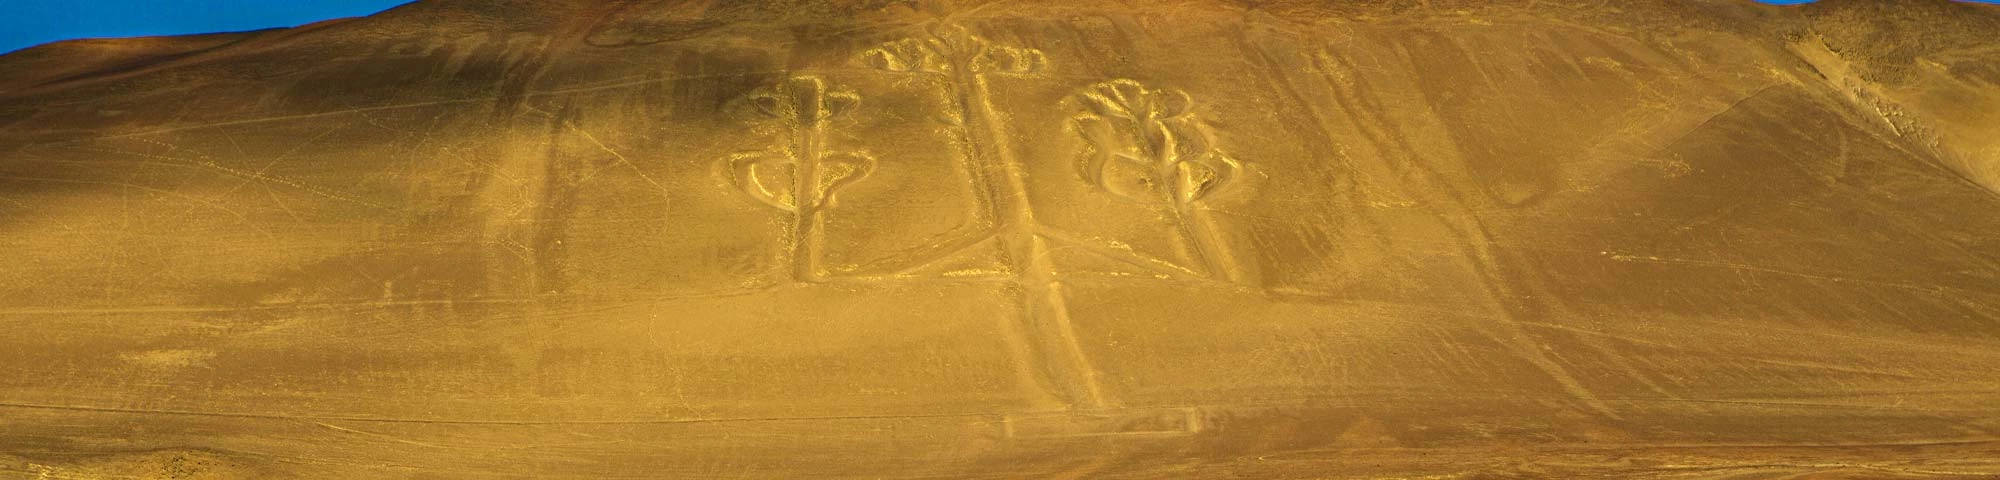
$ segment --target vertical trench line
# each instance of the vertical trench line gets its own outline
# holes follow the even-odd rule
[[[1183,202],[1176,199],[1170,208],[1173,212],[1175,222],[1180,234],[1185,236],[1189,240],[1194,261],[1199,263],[1209,279],[1222,279],[1227,277],[1226,269],[1221,266],[1215,256],[1209,241],[1205,237],[1201,227],[1195,223],[1193,205],[1188,202]]]
[[[576,184],[568,177],[569,169],[562,156],[562,138],[578,115],[573,104],[567,104],[552,116],[543,166],[541,196],[534,215],[534,231],[529,238],[531,266],[528,284],[530,288],[525,294],[531,298],[548,293],[557,293],[565,288],[562,280],[564,249],[561,241],[571,220],[569,208],[574,201]]]
[[[956,106],[959,132],[963,135],[964,167],[981,204],[981,215],[993,223],[992,232],[986,235],[1005,242],[1008,237],[1003,230],[1009,226],[1003,210],[1002,201],[995,192],[989,152],[981,142],[981,133],[974,128],[973,92],[958,72],[963,71],[965,65],[955,65],[951,72],[938,75],[948,100]],[[1033,336],[1035,329],[1033,323],[1010,316],[1001,322],[999,329],[1016,362],[1017,383],[1042,394],[1037,403],[1067,405],[1076,397],[1067,392],[1057,375],[1042,373],[1040,367],[1048,357]],[[1035,303],[1024,294],[1020,302],[1021,311],[1014,314],[1033,317]],[[1002,252],[1009,261],[1008,268],[1017,278],[1023,267],[1011,261],[1015,256],[1010,248]]]
[[[1173,133],[1169,131],[1164,134],[1163,146],[1157,154],[1172,161],[1154,163],[1171,166],[1172,172],[1157,172],[1156,176],[1163,179],[1172,179],[1170,194],[1171,207],[1180,230],[1189,239],[1195,258],[1193,260],[1201,264],[1210,279],[1236,282],[1241,275],[1232,265],[1233,260],[1223,249],[1222,242],[1216,237],[1213,219],[1208,217],[1193,198],[1196,191],[1190,191],[1190,177],[1174,142]],[[1158,122],[1149,111],[1147,122]],[[1196,128],[1206,128],[1196,119]]]
[[[823,153],[823,137],[824,121],[817,110],[809,110],[813,117],[805,119],[795,129],[793,156],[795,162],[793,172],[794,188],[793,203],[795,212],[794,237],[791,254],[792,275],[795,281],[810,283],[819,281],[817,264],[820,244],[819,237],[822,199],[819,195],[819,164]],[[818,105],[823,101],[818,90],[808,93],[811,98],[803,99]]]
[[[876,260],[861,266],[861,270],[877,270],[887,264],[894,275],[907,275],[940,262],[954,254],[996,237],[1003,223],[992,190],[990,176],[985,170],[979,153],[971,145],[971,140],[952,137],[947,139],[956,155],[956,164],[964,173],[971,199],[968,219],[946,232],[933,237],[942,240],[903,250],[899,255],[886,259]],[[925,85],[942,92],[940,108],[949,113],[948,124],[953,135],[971,136],[966,127],[969,123],[963,110],[962,91],[954,82],[956,76],[938,72],[916,72]]]
[[[1235,283],[1242,283],[1246,277],[1238,266],[1239,259],[1230,251],[1216,233],[1219,228],[1212,214],[1197,203],[1187,202],[1177,207],[1177,213],[1186,232],[1193,240],[1198,253],[1213,278]]]
[[[971,127],[973,123],[966,87],[960,83],[960,76],[947,74],[937,75],[948,100],[956,105],[958,111],[956,115],[960,131],[965,137],[966,144],[963,149],[964,160],[962,164],[971,182],[975,197],[979,203],[978,212],[985,220],[993,223],[992,229],[997,229],[1004,225],[1005,221],[997,194],[993,190],[992,172],[988,171],[985,155]]]
[[[983,75],[971,72],[969,64],[954,65],[956,73],[953,78],[967,139],[986,185],[984,189],[990,196],[995,218],[1004,230],[1030,231],[1034,221],[1032,209],[1028,202],[1029,191],[1025,183],[1025,169],[1014,160],[1004,140],[1005,136],[990,102],[991,96]],[[998,192],[992,182],[998,176],[1005,189]]]
[[[1135,119],[1139,126],[1139,144],[1148,151],[1150,163],[1154,166],[1153,176],[1169,183],[1167,190],[1169,206],[1180,234],[1185,235],[1190,244],[1193,262],[1200,264],[1209,279],[1224,278],[1227,274],[1217,262],[1208,239],[1204,238],[1201,228],[1193,223],[1193,206],[1188,189],[1188,175],[1181,162],[1185,161],[1178,152],[1175,133],[1158,119],[1158,114],[1148,108],[1140,118]],[[1149,137],[1155,126],[1160,128],[1158,144]]]
[[[991,222],[993,226],[985,228],[969,242],[937,252],[934,261],[999,235],[998,230],[1005,224],[998,200],[993,192],[992,174],[986,161],[988,153],[980,142],[979,134],[971,127],[974,123],[969,90],[956,73],[964,68],[962,64],[945,71],[916,71],[925,79],[934,80],[948,105],[956,107],[955,117],[957,130],[963,137],[963,144],[955,144],[961,155],[961,161],[975,198],[978,221]],[[1031,326],[1010,317],[1001,320],[997,329],[1016,366],[1015,372],[1017,384],[1038,394],[1032,401],[1039,406],[1060,405],[1068,401],[1055,385],[1049,385],[1034,367],[1044,357],[1031,336]]]
[[[958,99],[966,121],[967,138],[989,179],[998,175],[1005,184],[1005,190],[994,195],[996,213],[1002,223],[999,238],[1018,283],[1024,292],[1025,331],[1033,340],[1034,354],[1028,359],[1041,361],[1050,381],[1063,401],[1086,410],[1103,409],[1107,406],[1096,375],[1076,338],[1061,284],[1056,278],[1045,240],[1035,232],[1035,222],[1026,182],[1027,170],[1013,156],[1005,141],[1005,135],[990,102],[991,94],[984,77],[970,69],[969,60],[955,64],[955,81],[962,90]]]

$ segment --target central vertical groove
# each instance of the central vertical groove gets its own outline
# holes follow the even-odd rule
[[[1181,202],[1174,207],[1174,213],[1183,233],[1190,238],[1196,256],[1211,278],[1236,283],[1245,282],[1245,276],[1241,270],[1236,267],[1238,259],[1225,250],[1222,240],[1217,238],[1215,220],[1201,207],[1190,202]]]
[[[819,257],[818,226],[820,214],[819,181],[818,164],[822,154],[821,136],[825,121],[817,116],[820,112],[813,110],[813,115],[796,135],[794,152],[795,158],[793,203],[796,213],[794,229],[797,240],[793,246],[792,257],[793,276],[796,281],[811,282],[818,280],[816,261]],[[822,101],[816,97],[811,100],[817,102]]]
[[[1050,387],[1073,408],[1098,409],[1107,407],[1094,373],[1073,332],[1065,297],[1049,257],[1045,240],[1035,233],[1035,222],[1027,185],[1025,167],[1013,158],[990,100],[990,94],[984,78],[971,70],[967,62],[954,65],[954,80],[961,92],[958,98],[972,152],[983,160],[983,177],[989,180],[997,178],[1005,185],[992,193],[996,219],[1001,223],[998,239],[1005,251],[1009,266],[1023,292],[1023,325],[1018,325],[1031,339],[1031,354],[1023,360],[1037,362]]]

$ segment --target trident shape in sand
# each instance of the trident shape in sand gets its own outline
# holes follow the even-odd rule
[[[837,191],[864,177],[874,168],[875,160],[866,153],[829,148],[826,131],[831,120],[849,111],[859,103],[858,95],[830,87],[824,79],[814,76],[793,76],[745,97],[752,123],[775,128],[776,144],[765,150],[737,153],[726,160],[731,180],[744,194],[766,205],[792,213],[793,221],[789,227],[791,243],[781,255],[781,263],[790,263],[792,280],[802,282],[817,282],[824,276],[819,265],[822,253],[824,212],[834,207]]]
[[[1216,149],[1206,124],[1192,112],[1188,95],[1176,89],[1149,87],[1135,81],[1122,79],[1098,83],[1082,90],[1076,97],[1085,111],[1071,118],[1076,131],[1087,142],[1087,151],[1078,167],[1081,178],[1112,194],[1171,211],[1185,235],[1192,242],[1194,260],[1204,266],[1209,277],[1240,283],[1244,275],[1202,200],[1237,183],[1243,164]]]

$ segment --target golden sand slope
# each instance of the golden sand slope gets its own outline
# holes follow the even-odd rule
[[[65,42],[0,58],[0,325],[0,475],[27,478],[1990,478],[2000,471],[2000,70],[2000,7],[1950,3],[1837,1],[1783,8],[1733,0],[1325,2],[430,1],[367,17],[291,29],[189,38]]]

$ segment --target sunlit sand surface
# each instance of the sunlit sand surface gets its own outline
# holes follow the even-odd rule
[[[1392,478],[1926,479],[2000,476],[2000,45],[2000,7],[1942,2],[1829,1],[1793,8],[1726,0],[1602,2],[1181,2],[507,1],[429,0],[368,17],[274,31],[186,38],[74,41],[0,56],[0,420],[0,478]]]

